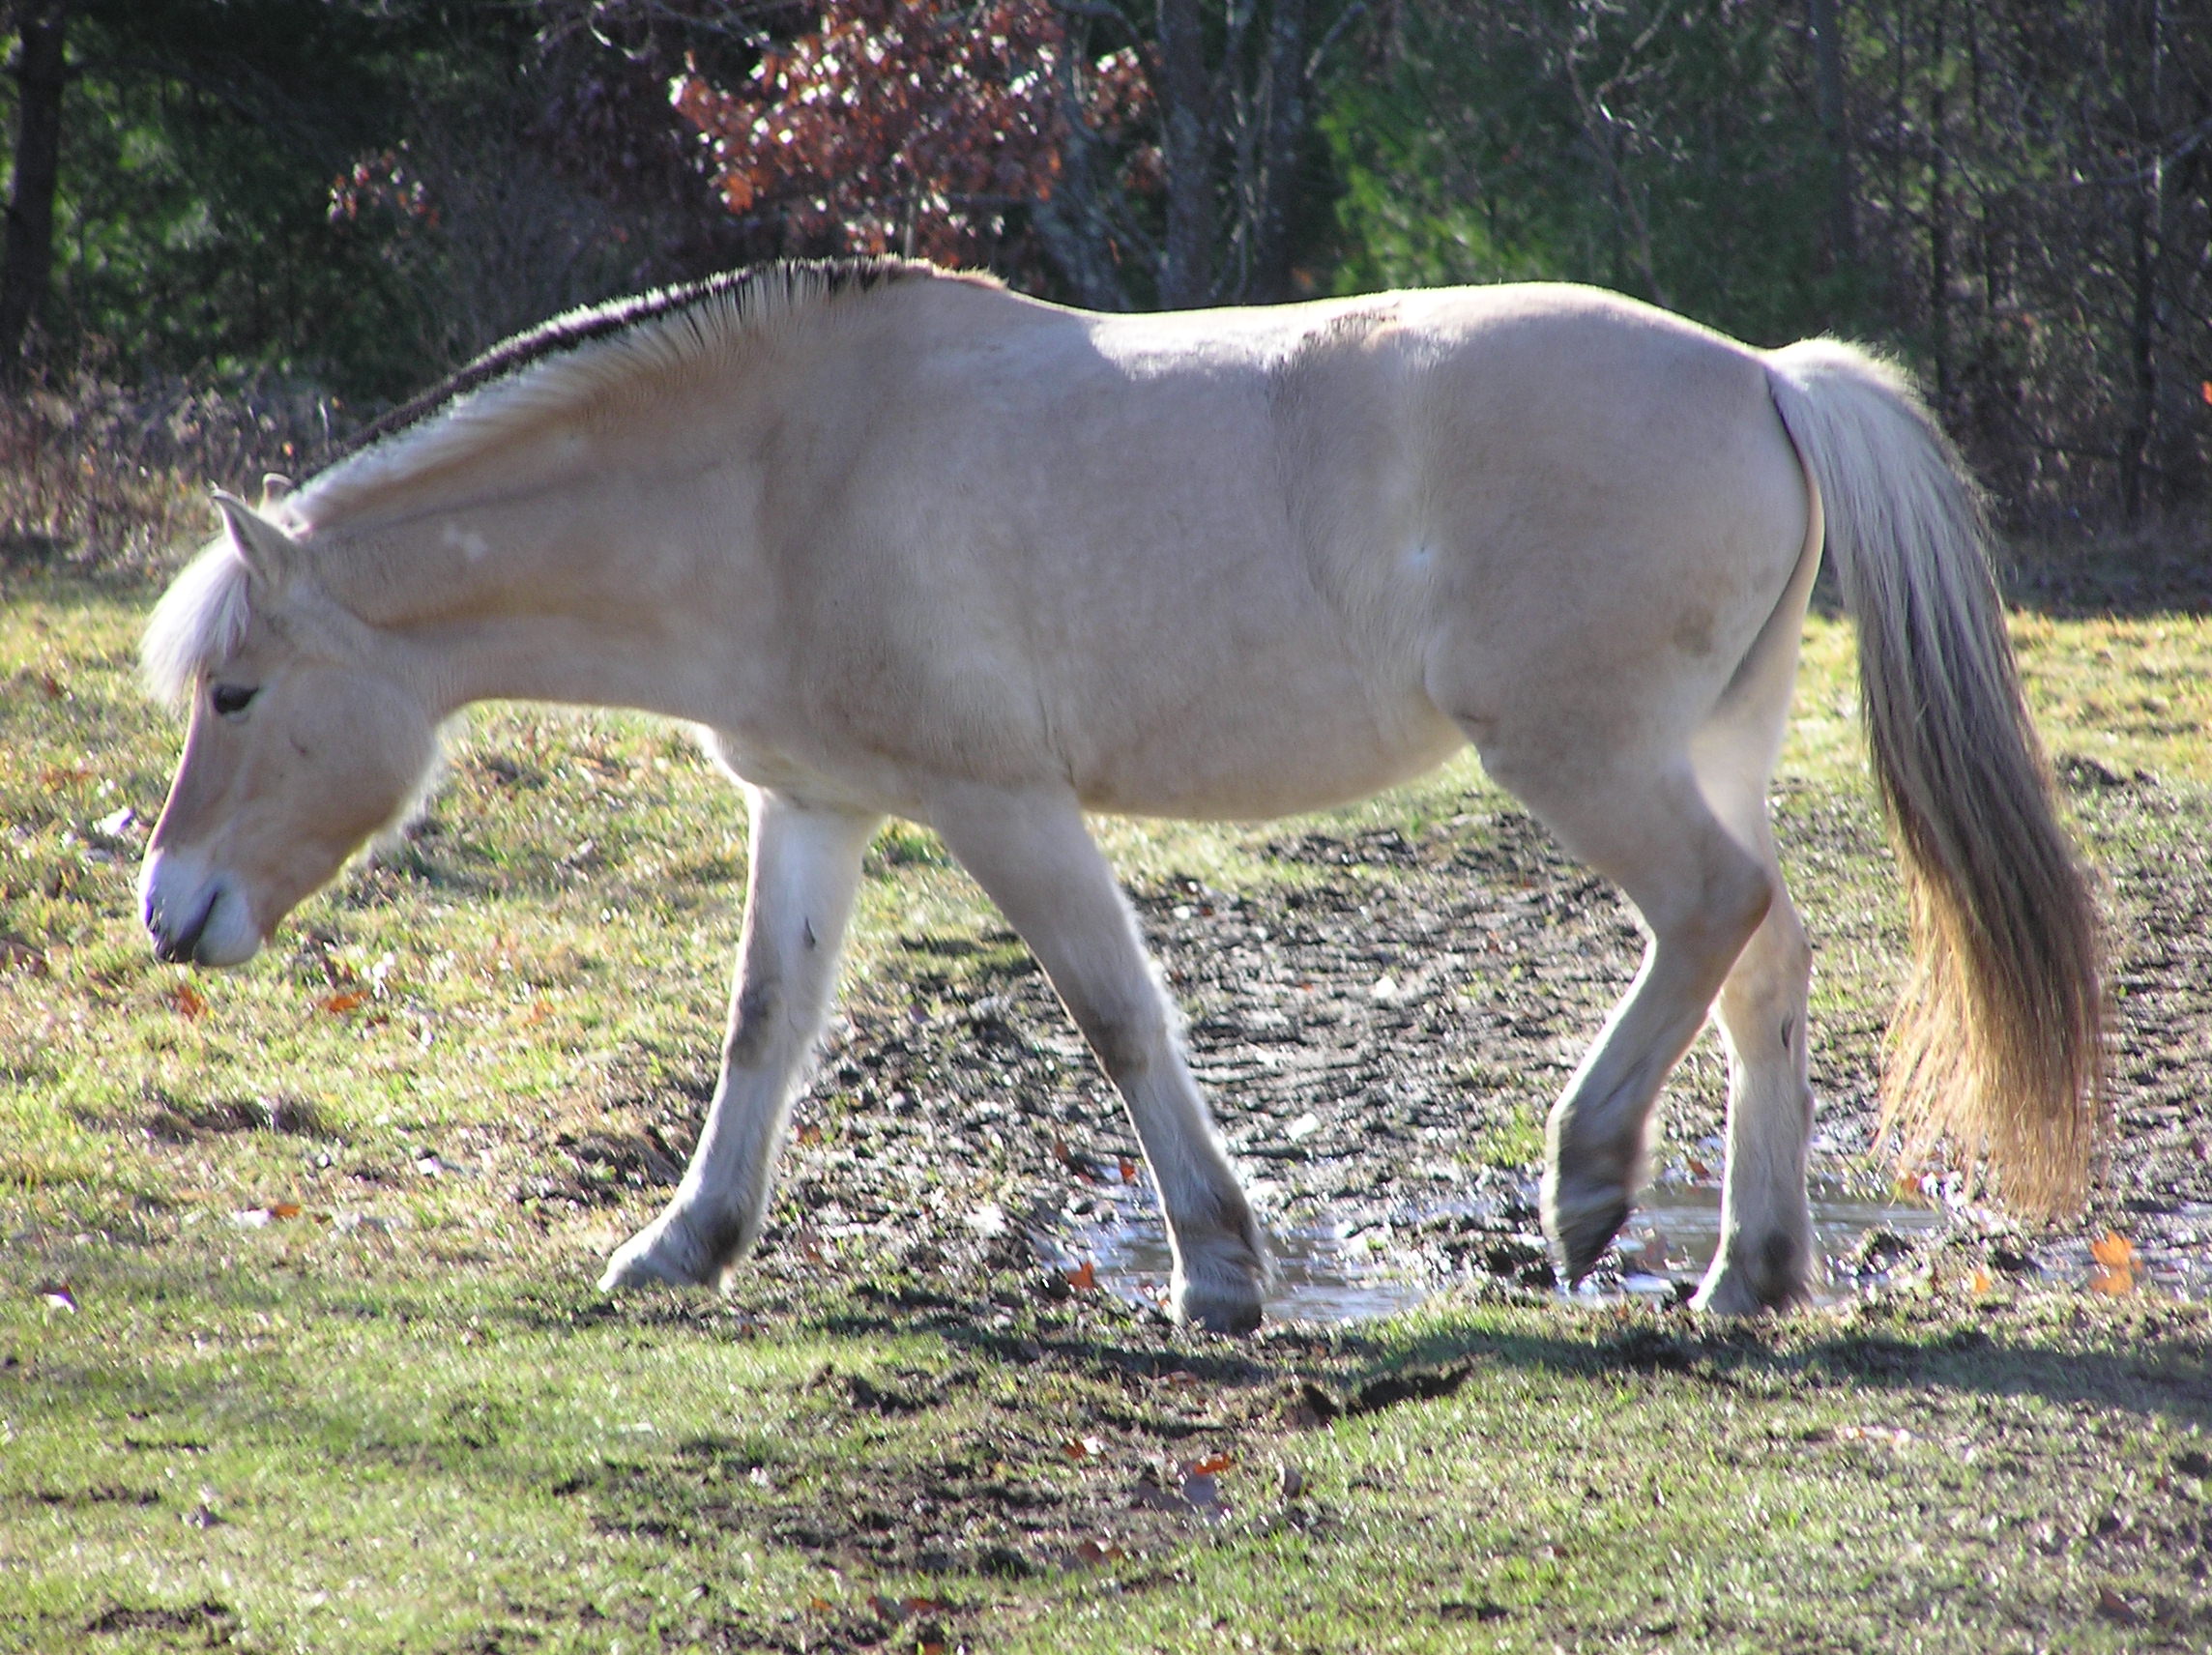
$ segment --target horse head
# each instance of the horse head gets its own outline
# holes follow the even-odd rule
[[[345,611],[317,581],[306,539],[235,497],[217,494],[225,531],[170,586],[148,627],[142,654],[149,681],[190,712],[183,755],[141,871],[141,912],[159,956],[172,962],[232,967],[252,957],[290,910],[335,875],[362,844],[399,818],[415,797],[437,750],[436,715],[406,675],[404,646]]]

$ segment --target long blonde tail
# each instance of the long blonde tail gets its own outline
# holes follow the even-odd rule
[[[2054,812],[2052,776],[2025,707],[1989,564],[1982,506],[1952,447],[1898,368],[1854,346],[1816,339],[1769,355],[1776,407],[1821,497],[1828,555],[1858,628],[1862,703],[1876,777],[1905,864],[1914,964],[1889,1036],[1884,1081],[1884,1120],[1901,1128],[1909,1158],[1947,1136],[1968,1157],[1985,1156],[2008,1205],[2041,1218],[2079,1208],[2085,1194],[2090,1154],[2105,1115],[2101,925],[2095,899]]]

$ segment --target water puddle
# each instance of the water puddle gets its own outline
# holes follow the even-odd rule
[[[1950,1217],[1942,1207],[1907,1202],[1878,1201],[1841,1183],[1815,1179],[1811,1191],[1815,1249],[1819,1261],[1812,1294],[1817,1303],[1834,1303],[1884,1277],[1891,1262],[1946,1229]],[[1670,1301],[1696,1286],[1720,1245],[1720,1191],[1715,1184],[1661,1181],[1646,1189],[1614,1247],[1620,1268],[1618,1293]],[[1594,1296],[1614,1296],[1607,1287],[1593,1280],[1582,1292]]]
[[[1377,1320],[1415,1308],[1444,1284],[1431,1257],[1397,1247],[1396,1236],[1439,1218],[1497,1217],[1500,1204],[1487,1201],[1401,1209],[1384,1222],[1348,1228],[1310,1226],[1271,1229],[1279,1280],[1264,1310],[1272,1322],[1329,1326]],[[1688,1296],[1719,1243],[1719,1190],[1676,1181],[1648,1188],[1614,1248],[1614,1268],[1585,1284],[1577,1295],[1601,1299],[1628,1296],[1670,1302]],[[1815,1234],[1824,1264],[1815,1296],[1830,1303],[1880,1277],[1889,1262],[1943,1229],[1949,1219],[1940,1207],[1873,1201],[1843,1186],[1822,1184],[1814,1190]],[[1100,1288],[1133,1303],[1163,1308],[1173,1262],[1148,1189],[1131,1189],[1096,1203],[1061,1243],[1063,1260],[1071,1268],[1089,1262]],[[1514,1236],[1509,1226],[1497,1232],[1499,1241],[1534,1240]],[[1533,1207],[1532,1187],[1519,1205]]]
[[[1415,1307],[1434,1292],[1434,1284],[1391,1271],[1387,1261],[1331,1229],[1297,1228],[1269,1231],[1279,1278],[1263,1307],[1266,1321],[1280,1324],[1331,1325],[1382,1319]],[[1163,1229],[1153,1212],[1124,1209],[1113,1221],[1078,1231],[1073,1249],[1093,1263],[1099,1287],[1130,1302],[1164,1308],[1172,1263]]]
[[[1272,1322],[1325,1326],[1380,1320],[1416,1307],[1453,1279],[1483,1275],[1485,1254],[1532,1261],[1540,1257],[1532,1185],[1506,1199],[1492,1196],[1396,1208],[1337,1226],[1269,1227],[1280,1275],[1264,1312]],[[1674,1178],[1647,1187],[1600,1270],[1575,1290],[1575,1298],[1601,1302],[1632,1299],[1671,1305],[1690,1296],[1719,1243],[1720,1191],[1710,1182]],[[2139,1292],[2189,1299],[2212,1298],[2212,1206],[2185,1206],[2164,1216],[2155,1241],[2063,1239],[2034,1246],[2025,1277],[2046,1286],[2112,1294]],[[1954,1215],[1942,1205],[1876,1198],[1839,1181],[1816,1180],[1812,1192],[1815,1243],[1820,1262],[1814,1287],[1815,1303],[1834,1304],[1887,1279],[1893,1267],[1952,1226]],[[1164,1309],[1172,1261],[1148,1185],[1102,1191],[1060,1236],[1055,1250],[1070,1269],[1089,1263],[1099,1287],[1132,1303]],[[1439,1247],[1439,1229],[1453,1239]]]

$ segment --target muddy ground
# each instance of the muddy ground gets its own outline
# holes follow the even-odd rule
[[[1009,1362],[1062,1376],[1082,1401],[1074,1429],[1009,1407],[997,1426],[949,1431],[940,1455],[876,1486],[795,1494],[770,1524],[777,1539],[856,1567],[1018,1574],[1149,1551],[1219,1521],[1206,1457],[1265,1454],[1299,1424],[1456,1384],[1450,1372],[1362,1392],[1359,1330],[1277,1327],[1242,1344],[1184,1335],[1156,1312],[1069,1282],[1097,1223],[1123,1220],[1147,1199],[1131,1130],[1039,972],[1009,933],[903,938],[897,963],[848,997],[799,1118],[770,1229],[721,1314],[761,1328],[820,1312],[812,1283],[838,1282],[882,1327],[926,1326],[975,1350],[977,1366],[914,1376],[910,1389],[824,1376],[823,1383],[864,1415],[938,1410]],[[1367,1267],[1456,1292],[1535,1296],[1556,1291],[1531,1202],[1541,1114],[1637,964],[1642,935],[1620,900],[1512,808],[1470,797],[1465,813],[1416,833],[1291,834],[1273,844],[1283,882],[1234,895],[1177,879],[1133,893],[1147,938],[1186,1015],[1192,1062],[1273,1229],[1329,1226],[1368,1245]],[[1931,1239],[1874,1232],[1837,1273],[1876,1293],[1917,1271],[1988,1272],[1992,1280],[2081,1282],[2088,1240],[2117,1227],[2149,1254],[2201,1263],[2212,1222],[2203,1076],[2212,1048],[2212,881],[2197,838],[2153,780],[2069,770],[2082,826],[2107,856],[2118,915],[2113,1086],[2119,1126],[2092,1211],[2063,1230],[2028,1237],[1971,1208]],[[635,1090],[609,1100],[636,1128],[568,1144],[576,1174],[513,1192],[538,1211],[586,1206],[641,1217],[677,1172],[710,1080],[703,1066],[682,1096]],[[1876,1131],[1878,1021],[1816,1012],[1817,1176],[1863,1187],[1888,1177]],[[1670,1085],[1657,1164],[1667,1178],[1698,1183],[1717,1170],[1722,1067],[1709,1037]],[[613,1466],[595,1495],[609,1516],[664,1523],[713,1486],[711,1464],[694,1480]],[[1619,1361],[1645,1368],[1712,1360],[1736,1336],[1683,1316],[1625,1334]],[[1860,857],[1879,844],[1873,818],[1784,802],[1792,857]],[[1005,1464],[1087,1456],[1158,1467],[1114,1490],[1008,1481]],[[1600,1289],[1657,1263],[1621,1248],[1599,1277]],[[1895,921],[1877,913],[1836,926],[1844,948]],[[1677,1298],[1695,1282],[1676,1262]]]
[[[1268,847],[1287,874],[1282,884],[1230,895],[1179,878],[1132,893],[1148,942],[1184,1015],[1192,1064],[1269,1224],[1282,1232],[1325,1227],[1355,1238],[1382,1269],[1438,1285],[1493,1275],[1532,1289],[1552,1286],[1529,1204],[1544,1112],[1635,971],[1644,936],[1625,903],[1516,809],[1472,797],[1465,812],[1416,833],[1291,834]],[[1127,1120],[1039,970],[1009,931],[971,938],[901,937],[894,965],[846,997],[799,1118],[763,1255],[889,1252],[956,1284],[962,1267],[1002,1227],[1047,1262],[1070,1263],[1087,1227],[1138,1210],[1142,1169]],[[2115,920],[2112,1094],[2117,1122],[2090,1213],[2041,1237],[2011,1237],[1999,1254],[2062,1277],[2081,1239],[2116,1226],[2143,1246],[2187,1251],[2212,1239],[2212,1110],[2200,1084],[2212,1055],[2212,881],[2201,843],[2153,779],[2069,767],[2077,810],[2105,865]],[[1893,1161],[1877,1131],[1878,1019],[1819,1006],[1814,1005],[1815,1179],[1888,1199]],[[618,1114],[649,1116],[639,1137],[585,1144],[579,1180],[545,1197],[599,1202],[673,1176],[710,1085],[705,1055],[684,1096],[620,1096]],[[1709,1185],[1719,1169],[1724,1069],[1709,1031],[1669,1083],[1654,1165],[1670,1185]],[[1856,858],[1879,852],[1874,818],[1785,798],[1782,821],[1792,859]],[[1903,946],[1895,915],[1838,916],[1827,947]],[[1971,1208],[1969,1228],[2002,1227],[1999,1214]],[[1818,947],[1826,915],[1805,901]]]

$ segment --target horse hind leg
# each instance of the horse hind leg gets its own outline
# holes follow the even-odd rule
[[[1715,818],[1687,762],[1641,763],[1626,754],[1600,768],[1566,764],[1501,765],[1486,751],[1492,775],[1518,794],[1574,855],[1617,885],[1642,915],[1651,935],[1639,973],[1553,1107],[1548,1123],[1541,1206],[1545,1228],[1570,1281],[1588,1273],[1625,1219],[1644,1176],[1651,1113],[1663,1082],[1695,1038],[1742,947],[1763,921],[1775,887],[1767,871]],[[1560,777],[1584,778],[1570,789]]]
[[[1810,1290],[1814,1263],[1807,1175],[1814,1103],[1808,1078],[1807,1002],[1811,961],[1805,931],[1775,871],[1776,900],[1721,990],[1717,1012],[1729,1058],[1729,1092],[1720,1244],[1693,1302],[1698,1309],[1727,1314],[1749,1314],[1801,1303]]]
[[[743,934],[720,1076],[689,1167],[664,1211],[614,1253],[599,1284],[603,1292],[653,1284],[724,1285],[732,1267],[759,1234],[799,1077],[829,1011],[841,943],[854,902],[863,852],[880,817],[808,807],[781,795],[759,791],[752,794],[750,864]]]

